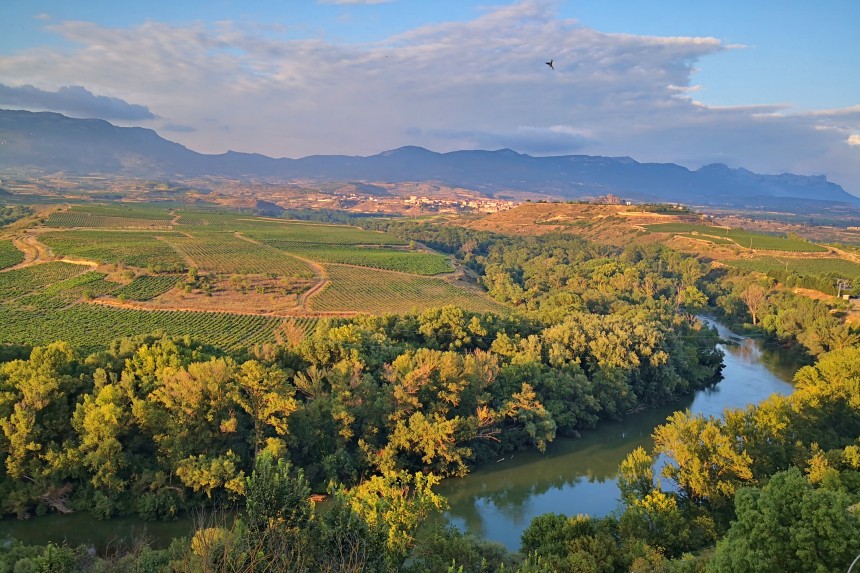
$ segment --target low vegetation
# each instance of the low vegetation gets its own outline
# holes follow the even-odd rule
[[[8,268],[23,262],[24,256],[22,252],[17,249],[11,241],[0,241],[0,269]]]
[[[827,252],[826,248],[807,241],[798,237],[792,237],[768,235],[737,229],[685,223],[667,223],[661,224],[646,225],[646,229],[651,232],[668,233],[691,237],[721,244],[732,242],[741,247],[756,250],[769,250],[799,252]]]
[[[98,230],[69,230],[69,231],[45,233],[40,236],[41,241],[49,247],[55,255],[87,260],[99,263],[129,266],[149,269],[155,272],[173,272],[182,271],[187,268],[187,263],[164,239],[169,238],[171,233],[165,232]]]

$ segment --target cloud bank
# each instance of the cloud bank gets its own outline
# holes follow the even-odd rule
[[[691,81],[698,65],[732,48],[714,37],[657,37],[603,33],[558,16],[552,1],[527,0],[487,10],[469,21],[423,26],[372,44],[341,44],[318,37],[287,39],[261,26],[228,22],[179,27],[153,21],[131,28],[109,28],[78,20],[47,24],[47,28],[75,46],[72,50],[35,49],[0,58],[0,82],[41,86],[84,85],[93,92],[119,94],[126,100],[145,102],[167,125],[173,139],[200,152],[221,152],[231,149],[298,158],[312,154],[371,154],[405,145],[421,145],[437,151],[471,148],[508,148],[537,155],[576,153],[629,156],[641,161],[677,162],[693,168],[718,161],[766,173],[822,174],[860,195],[860,107],[799,113],[784,105],[729,107],[709,107],[694,100],[698,87]],[[553,58],[555,71],[543,63]]]
[[[53,92],[40,89],[30,85],[25,85],[16,87],[0,84],[0,106],[6,106],[65,112],[71,115],[92,118],[133,121],[155,119],[155,115],[145,106],[129,103],[119,98],[95,95],[81,86],[64,86]]]

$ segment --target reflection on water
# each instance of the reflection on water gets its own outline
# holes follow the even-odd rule
[[[97,520],[87,513],[78,512],[67,515],[52,514],[23,521],[11,518],[0,520],[0,540],[13,537],[26,543],[39,544],[67,542],[71,546],[85,545],[94,547],[103,554],[128,547],[136,541],[147,540],[157,547],[166,547],[173,538],[191,535],[195,528],[195,520],[190,517],[170,522],[156,522],[148,523],[134,517]]]
[[[708,321],[716,327],[721,338],[728,342],[719,346],[725,352],[723,379],[717,386],[697,392],[694,396],[660,409],[630,415],[618,422],[608,422],[576,439],[559,438],[543,455],[536,452],[518,453],[491,466],[478,469],[465,478],[445,480],[438,491],[448,499],[451,508],[443,516],[447,522],[482,537],[502,543],[511,549],[518,549],[522,532],[535,516],[547,513],[606,515],[618,507],[619,493],[616,482],[617,468],[628,452],[640,445],[647,448],[652,445],[650,435],[673,411],[688,409],[695,413],[719,417],[726,407],[740,407],[762,401],[773,393],[788,394],[793,390],[789,383],[798,366],[791,355],[772,348],[764,348],[760,341],[736,335],[720,324]]]

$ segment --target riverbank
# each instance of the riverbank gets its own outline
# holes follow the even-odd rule
[[[708,319],[717,328],[720,338],[730,343],[718,345],[725,354],[723,380],[714,386],[697,392],[692,396],[661,408],[632,414],[617,422],[604,422],[596,429],[586,432],[579,439],[559,438],[549,446],[545,455],[534,452],[518,453],[493,465],[479,468],[464,478],[445,480],[437,491],[449,500],[450,508],[443,516],[446,522],[480,537],[504,544],[510,551],[519,549],[521,535],[534,517],[547,513],[559,513],[567,515],[586,514],[598,517],[607,515],[618,508],[620,496],[616,481],[618,466],[628,453],[639,446],[650,449],[652,431],[675,411],[687,409],[694,413],[709,416],[721,416],[724,409],[741,407],[762,401],[773,393],[788,394],[794,391],[790,381],[801,364],[777,346],[772,348],[762,340],[736,334],[721,323]]]

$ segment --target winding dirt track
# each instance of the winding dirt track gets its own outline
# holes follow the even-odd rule
[[[314,272],[318,282],[306,291],[300,294],[297,300],[297,307],[301,309],[305,312],[310,312],[307,305],[309,299],[323,290],[329,284],[330,279],[325,267],[317,262],[295,254],[290,252],[282,251],[253,239],[244,235],[240,232],[235,232],[233,235],[242,240],[273,251],[277,251],[281,255],[286,255],[299,260],[308,265]]]
[[[21,251],[24,255],[24,261],[16,265],[4,269],[0,272],[4,272],[27,267],[37,264],[53,261],[60,261],[68,263],[94,267],[100,266],[96,262],[87,260],[67,257],[56,257],[47,246],[39,242],[37,235],[32,233],[14,237],[12,241],[15,247]]]

